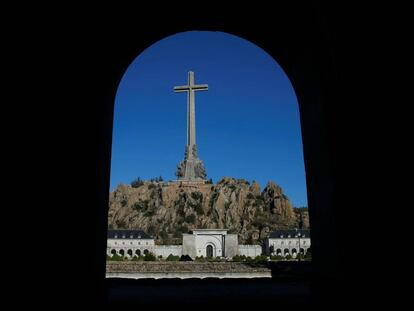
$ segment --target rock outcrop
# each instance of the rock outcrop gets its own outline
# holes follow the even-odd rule
[[[305,228],[309,228],[309,221],[306,209],[294,209],[280,187],[273,182],[269,182],[261,192],[260,185],[254,181],[251,186],[247,180],[224,177],[216,184],[203,184],[197,183],[189,184],[177,182],[143,182],[135,186],[121,184],[110,194],[108,220],[109,228],[118,229],[141,229],[156,237],[156,242],[162,244],[181,244],[181,234],[197,228],[228,228],[230,233],[238,233],[240,244],[247,243],[257,244],[271,231],[276,229]]]

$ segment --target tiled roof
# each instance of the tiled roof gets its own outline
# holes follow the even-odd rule
[[[139,230],[108,230],[107,238],[117,238],[121,239],[122,238],[131,239],[129,238],[136,239],[151,239],[153,238],[144,232],[145,231]]]
[[[269,238],[289,238],[289,235],[291,239],[292,238],[299,237],[299,233],[301,237],[310,238],[310,229],[292,229],[290,230],[278,230],[271,232]]]

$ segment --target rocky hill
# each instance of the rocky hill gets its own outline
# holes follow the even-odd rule
[[[247,180],[225,177],[216,184],[191,184],[176,182],[141,182],[130,185],[121,184],[110,194],[108,220],[110,229],[141,229],[156,237],[156,242],[163,244],[176,244],[181,243],[181,234],[197,228],[228,228],[230,233],[237,233],[239,237],[239,243],[255,244],[260,242],[269,232],[276,229],[303,228],[309,228],[309,220],[307,210],[303,208],[299,209],[293,208],[289,200],[278,185],[270,181],[262,191],[259,184],[254,181],[251,185]]]

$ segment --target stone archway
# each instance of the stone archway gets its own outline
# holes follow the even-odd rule
[[[318,133],[324,133],[325,125],[323,122],[323,113],[319,113],[319,111],[325,112],[326,106],[330,99],[334,98],[335,92],[325,94],[325,89],[331,89],[328,87],[319,87],[319,84],[323,86],[336,79],[325,79],[320,81],[316,78],[313,78],[313,72],[318,73],[318,64],[325,75],[319,75],[322,77],[331,77],[331,70],[330,63],[323,61],[329,57],[323,57],[317,58],[317,61],[313,62],[313,55],[318,55],[320,49],[316,48],[316,53],[303,53],[306,57],[302,58],[302,53],[296,52],[296,49],[287,44],[285,48],[281,50],[269,43],[270,49],[266,51],[276,58],[279,64],[284,65],[285,70],[289,73],[292,83],[296,83],[297,87],[301,92],[299,92],[301,113],[301,124],[306,135],[303,134],[304,148],[307,152],[306,156],[307,182],[314,188],[323,190],[316,192],[309,191],[313,207],[310,205],[310,213],[314,213],[313,208],[317,211],[329,211],[333,209],[334,204],[331,204],[332,191],[328,188],[319,186],[320,181],[330,180],[328,161],[324,161],[324,155],[327,148],[326,138]],[[323,235],[319,233],[331,232],[330,224],[335,222],[329,221],[320,222],[311,215],[313,225],[321,230],[315,230],[317,238],[322,237],[320,245],[336,245],[332,241],[333,238],[328,234]],[[327,265],[319,265],[325,270],[329,270],[330,262],[335,262],[335,257],[331,259],[336,252],[325,252],[327,256],[323,263],[327,262]],[[117,64],[117,73],[120,78],[129,62],[126,61],[120,64],[116,59],[112,61]],[[135,49],[131,51],[128,50],[129,54],[125,53],[127,59],[136,53]],[[110,154],[110,143],[105,144],[107,152],[104,154]],[[140,51],[147,47],[147,41],[140,46]],[[330,215],[334,213],[326,213],[320,212],[314,216],[325,215]],[[315,145],[320,147],[321,152],[314,152]],[[162,38],[151,35],[154,41],[158,40]],[[105,142],[110,140],[111,133],[109,133]],[[112,107],[106,108],[106,111],[112,112]],[[242,32],[234,34],[244,37]],[[262,42],[263,38],[257,38],[257,42]],[[266,41],[272,36],[264,36]],[[313,87],[314,79],[316,82],[317,87]],[[109,129],[112,124],[109,124],[111,119],[108,118]],[[313,109],[315,103],[319,109]],[[104,193],[102,197],[107,197],[108,193]],[[104,181],[108,183],[109,177]],[[309,47],[313,52],[313,46]],[[319,59],[323,60],[320,65]],[[108,166],[110,161],[106,160]],[[175,30],[171,30],[172,35]],[[327,95],[317,97],[317,95]],[[108,155],[106,159],[111,159]],[[115,79],[110,79],[115,81],[119,81]]]
[[[141,252],[138,248],[135,252],[135,255],[140,256],[141,254]]]
[[[132,259],[133,253],[132,249],[128,249],[127,253],[129,257],[131,257]]]

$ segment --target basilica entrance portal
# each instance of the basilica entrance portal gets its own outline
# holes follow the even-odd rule
[[[213,246],[211,245],[207,245],[206,250],[206,255],[208,258],[213,257]]]

